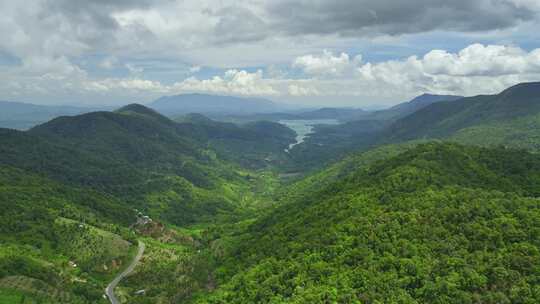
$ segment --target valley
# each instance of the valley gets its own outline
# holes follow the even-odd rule
[[[132,104],[113,110],[58,117],[25,131],[0,128],[0,205],[2,209],[0,233],[0,303],[460,303],[534,303],[540,300],[540,253],[540,159],[537,140],[540,87],[535,82],[510,88],[498,94],[463,98],[426,96],[387,110],[354,112],[354,121],[342,111],[327,110],[293,115],[312,119],[284,119],[280,113],[274,119],[241,123],[214,120],[198,113],[168,117],[144,105]]]
[[[135,0],[0,0],[0,304],[540,304],[540,0]]]
[[[315,125],[329,125],[338,124],[338,120],[328,119],[322,119],[318,120],[281,120],[277,122],[284,125],[296,132],[296,142],[290,144],[286,150],[287,151],[291,150],[295,146],[304,142],[304,139],[310,134],[311,134]]]

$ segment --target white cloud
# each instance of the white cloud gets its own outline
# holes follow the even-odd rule
[[[191,68],[190,66],[189,72],[192,73],[196,73],[200,71],[201,69],[201,67],[199,66],[192,66]]]
[[[109,56],[105,58],[97,65],[101,68],[110,70],[114,68],[117,64],[118,63],[118,59],[116,57],[112,56]]]
[[[126,63],[128,64],[125,64],[125,68],[127,68],[130,73],[133,74],[140,74],[144,72],[144,68],[136,66],[136,65],[130,63]]]
[[[456,53],[451,53],[441,50],[430,51],[421,58],[413,56],[401,61],[389,61],[373,64],[365,64],[358,69],[359,80],[369,82],[379,87],[384,86],[391,88],[401,88],[410,92],[420,92],[425,91],[471,95],[485,93],[494,93],[517,82],[540,80],[540,49],[527,52],[517,47],[511,46],[473,44]]]
[[[413,56],[400,60],[391,60],[379,62],[362,62],[361,56],[353,57],[345,52],[335,55],[327,50],[317,54],[305,55],[292,60],[289,69],[300,68],[305,74],[299,75],[280,71],[288,68],[284,66],[271,68],[265,70],[248,71],[241,69],[229,69],[208,78],[190,77],[171,84],[144,78],[142,67],[126,64],[132,73],[127,78],[95,78],[64,56],[45,56],[29,55],[23,59],[20,65],[3,68],[0,72],[0,92],[4,92],[4,98],[37,97],[52,100],[69,100],[85,98],[90,101],[115,100],[124,102],[133,100],[144,101],[166,95],[193,92],[203,92],[219,94],[253,96],[271,96],[283,99],[298,98],[305,100],[325,98],[338,103],[347,97],[355,97],[360,102],[376,102],[380,100],[400,101],[425,92],[467,95],[494,93],[519,82],[540,80],[540,49],[527,51],[516,46],[473,44],[457,52],[442,50],[432,50],[421,56]],[[199,69],[198,65],[187,69],[193,72]],[[298,76],[291,79],[290,75]]]
[[[316,88],[303,86],[299,84],[290,84],[288,87],[288,94],[292,96],[316,96],[320,95],[320,93]]]
[[[305,55],[296,58],[293,63],[293,67],[302,69],[306,74],[320,76],[337,76],[341,75],[361,62],[361,55],[357,55],[352,61],[347,53],[342,53],[338,56],[334,56],[332,52],[325,50],[321,55]]]
[[[194,77],[191,77],[183,81],[175,83],[172,87],[174,91],[181,92],[190,92],[194,91],[203,92],[221,93],[226,94],[266,96],[273,95],[279,95],[279,92],[271,85],[270,80],[263,78],[263,72],[259,70],[253,73],[242,70],[227,70],[223,76],[215,76],[209,79],[201,80]]]
[[[474,44],[455,54],[449,53],[443,50],[434,50],[425,55],[421,62],[426,72],[435,75],[441,75],[462,76],[503,75],[524,73],[530,70],[534,70],[534,65],[537,64],[534,59],[535,55],[534,51],[529,54],[517,47],[497,45],[492,45],[486,46],[479,44]]]
[[[169,91],[167,87],[158,82],[154,81],[147,80],[134,78],[130,79],[119,79],[110,78],[106,79],[97,81],[93,80],[86,80],[81,83],[85,89],[92,91],[92,90],[105,92],[109,91],[120,90],[125,90],[133,92],[140,91],[144,91],[154,93],[165,93]]]

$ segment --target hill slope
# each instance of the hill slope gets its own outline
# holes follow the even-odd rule
[[[178,118],[179,124],[179,128],[190,134],[197,134],[198,140],[207,144],[209,148],[217,152],[218,156],[226,160],[233,161],[247,168],[258,169],[269,167],[283,166],[287,161],[289,157],[285,150],[289,145],[295,141],[296,135],[294,131],[276,122],[264,121],[257,121],[239,125],[229,123],[214,121],[200,114],[191,114]]]
[[[295,146],[291,154],[295,162],[296,168],[302,170],[316,168],[331,161],[337,161],[349,153],[362,149],[366,149],[376,144],[381,138],[380,133],[390,126],[397,120],[428,106],[446,101],[450,104],[461,96],[424,94],[406,102],[402,103],[388,109],[372,112],[368,112],[355,109],[338,109],[334,112],[329,109],[326,111],[317,111],[313,113],[335,113],[335,118],[345,122],[337,125],[320,125],[315,127],[313,133],[308,136],[302,144]],[[384,133],[383,138],[385,139],[392,135],[394,131],[390,132]]]
[[[149,253],[174,251],[171,255],[158,255],[149,262],[158,264],[143,270],[149,275],[159,277],[167,270],[180,275],[191,273],[187,269],[198,263],[196,247],[201,245],[189,235],[166,229],[162,224],[173,227],[201,226],[230,221],[251,211],[251,200],[259,202],[251,191],[254,183],[258,183],[258,176],[220,158],[207,145],[207,139],[222,127],[218,125],[211,127],[208,135],[200,125],[174,122],[153,110],[140,105],[132,104],[112,112],[96,112],[70,117],[60,117],[25,132],[0,128],[0,207],[4,211],[0,217],[0,302],[73,303],[107,303],[102,297],[103,289],[112,275],[118,272],[133,252],[136,234],[128,228],[143,214],[155,219],[147,226],[137,227],[139,233],[156,237],[149,244]],[[292,132],[278,124],[257,123],[250,126],[246,132],[255,142],[261,142],[261,136],[267,139],[283,131]],[[150,284],[145,281],[135,285],[170,292],[157,298],[173,297],[180,293],[168,284]],[[182,292],[188,295],[205,286],[185,288]],[[192,276],[188,282],[205,282],[210,279]],[[223,132],[228,136],[236,135],[236,128]],[[184,264],[179,268],[177,263],[180,256]],[[196,124],[213,122],[203,119]]]
[[[225,191],[228,195],[223,195],[224,187],[234,187],[239,191],[245,186],[245,179],[229,165],[213,156],[198,138],[187,132],[179,125],[154,111],[139,105],[131,105],[114,112],[95,112],[72,117],[60,117],[34,128],[27,132],[0,130],[0,163],[43,175],[56,181],[77,187],[83,186],[113,195],[127,201],[133,207],[140,208],[153,216],[160,216],[165,220],[181,225],[208,219],[217,214],[230,213],[235,207],[234,201],[238,199],[239,192],[235,191]]]
[[[4,299],[5,291],[20,303],[25,297],[27,301],[35,300],[41,303],[96,303],[101,297],[103,280],[118,271],[120,265],[128,259],[132,246],[127,240],[133,241],[133,236],[122,225],[128,226],[136,215],[128,204],[110,195],[81,187],[72,187],[40,176],[7,166],[0,165],[0,207],[3,211],[0,215],[1,226],[0,231],[0,301],[12,302]]]
[[[483,124],[498,123],[540,113],[540,83],[523,83],[507,89],[499,94],[495,95],[484,95],[464,98],[450,102],[441,102],[430,105],[394,123],[383,135],[391,140],[405,140],[424,137],[435,138],[446,137],[462,129]]]
[[[388,120],[389,119],[397,119],[411,114],[432,104],[443,101],[452,101],[463,98],[462,96],[448,95],[422,94],[407,102],[401,103],[388,109],[384,110],[378,111],[373,114],[375,118]]]
[[[537,283],[539,279],[540,235],[532,228],[540,224],[540,191],[540,156],[514,150],[473,148],[450,144],[426,144],[365,168],[352,171],[344,178],[293,197],[291,201],[252,224],[242,236],[236,238],[220,269],[223,284],[212,296],[200,298],[199,303],[474,303],[534,303],[540,300]]]

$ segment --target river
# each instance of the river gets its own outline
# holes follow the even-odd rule
[[[289,147],[284,151],[288,152],[295,146],[303,142],[304,142],[305,138],[311,134],[315,125],[332,125],[339,124],[339,121],[334,119],[315,119],[313,120],[280,120],[279,123],[285,125],[296,132],[297,136],[296,137],[296,142],[289,145]]]

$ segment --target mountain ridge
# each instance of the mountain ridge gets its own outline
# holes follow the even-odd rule
[[[383,136],[395,140],[403,140],[426,137],[433,137],[438,138],[447,136],[461,129],[479,124],[507,120],[540,112],[540,82],[518,84],[494,95],[481,95],[463,98],[452,101],[445,101],[432,104],[397,121],[386,131]]]
[[[209,113],[232,114],[248,114],[277,111],[279,108],[277,104],[269,100],[261,98],[252,98],[231,96],[203,94],[198,93],[196,94],[184,94],[169,96],[163,96],[149,104],[148,106],[166,115],[171,116],[196,112],[204,114]]]

